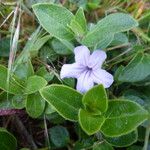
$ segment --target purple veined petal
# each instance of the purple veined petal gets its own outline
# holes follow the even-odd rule
[[[89,62],[88,63],[88,67],[95,69],[93,70],[100,68],[105,60],[107,56],[106,54],[107,53],[101,50],[97,50],[93,52],[90,56]]]
[[[93,79],[91,77],[91,72],[89,71],[84,71],[77,80],[77,84],[76,88],[79,92],[83,93],[87,91],[93,87],[94,85]]]
[[[109,88],[112,84],[114,80],[112,75],[106,71],[102,69],[98,69],[93,71],[92,71],[91,75],[93,79],[94,83],[100,84],[104,84],[102,85],[106,88]]]
[[[90,53],[89,49],[85,46],[79,46],[74,49],[75,59],[76,62],[85,66],[87,66],[89,60],[90,54]]]
[[[85,69],[85,67],[80,65],[76,63],[72,63],[74,64],[64,64],[61,69],[60,75],[61,79],[66,78],[78,78]]]

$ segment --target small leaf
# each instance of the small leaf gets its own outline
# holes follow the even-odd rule
[[[118,78],[119,81],[124,82],[137,82],[143,80],[150,75],[150,55],[148,54],[138,53],[131,61],[123,70],[120,74]]]
[[[34,93],[38,91],[47,85],[47,81],[43,78],[39,76],[35,75],[30,77],[29,77],[26,83],[25,95],[26,94],[30,94]]]
[[[68,55],[73,53],[73,51],[74,47],[72,43],[65,40],[53,39],[51,43],[54,51],[58,54],[61,55]]]
[[[0,109],[14,109],[14,107],[12,103],[12,99],[13,95],[12,94],[8,94],[7,92],[2,91],[0,94]]]
[[[26,102],[26,108],[27,112],[31,117],[36,118],[40,116],[43,112],[45,107],[45,101],[41,96],[39,92],[36,92],[36,93],[29,95],[28,96]]]
[[[73,121],[77,121],[78,119],[78,112],[79,110],[82,106],[82,95],[80,93],[73,89],[63,85],[55,85],[55,84],[46,87],[40,90],[40,92],[43,98],[51,105],[52,105],[59,114],[66,119]]]
[[[34,12],[38,19],[40,23],[44,29],[55,37],[60,39],[64,39],[69,40],[73,39],[73,33],[69,30],[68,26],[70,23],[72,18],[74,17],[72,13],[64,7],[58,5],[52,4],[36,4],[32,6],[34,7],[33,8]]]
[[[49,129],[50,139],[54,145],[58,148],[66,146],[69,142],[70,140],[69,133],[65,127],[61,126],[57,126],[53,127]]]
[[[134,130],[136,128],[143,122],[148,118],[148,112],[144,109],[138,104],[134,102],[126,100],[118,99],[114,100],[109,101],[108,109],[105,115],[106,119],[101,129],[102,133],[106,136],[113,137],[115,137],[127,134]]]
[[[84,14],[83,8],[79,8],[75,15],[75,17],[71,20],[70,27],[74,33],[75,33],[77,37],[82,38],[83,36],[86,32],[87,28],[86,21]]]
[[[52,71],[48,72],[46,68],[44,66],[40,68],[39,68],[37,72],[36,73],[37,75],[43,77],[47,82],[51,81],[54,77],[54,73]]]
[[[58,56],[56,52],[49,46],[48,45],[44,45],[40,51],[39,53],[40,57],[42,60],[43,61],[47,63],[48,63],[56,60]]]
[[[103,143],[98,144],[93,147],[93,150],[114,150],[114,148],[109,144],[105,142],[101,142]]]
[[[98,115],[94,115],[91,113],[83,109],[80,109],[79,112],[79,121],[80,125],[85,132],[89,135],[91,135],[99,131],[105,120],[106,119],[102,116]]]
[[[23,109],[25,106],[26,101],[27,97],[27,95],[23,95],[22,93],[21,95],[17,94],[19,95],[14,95],[12,99],[12,103],[15,108],[18,109]]]
[[[107,47],[113,40],[114,38],[114,34],[110,34],[106,35],[103,39],[100,40],[96,47],[96,49],[103,49]]]
[[[108,102],[106,92],[103,86],[104,85],[98,85],[94,87],[87,92],[83,97],[82,101],[86,109],[92,113],[100,115],[102,115],[100,114],[106,111],[108,106]]]
[[[116,33],[114,36],[114,38],[110,45],[113,46],[121,45],[124,44],[128,44],[128,37],[123,33]]]
[[[112,137],[114,138],[110,137],[104,137],[104,138],[107,142],[113,146],[118,147],[126,147],[131,145],[137,141],[138,133],[137,135],[137,131],[138,130],[134,131],[128,134],[117,137]]]
[[[100,20],[94,28],[88,32],[86,36],[83,38],[82,43],[87,46],[90,47],[95,45],[99,43],[107,36],[117,33],[127,31],[138,25],[138,22],[131,17],[130,15],[121,13],[113,13],[115,14],[111,14]],[[112,40],[111,38],[110,40]]]
[[[22,63],[18,63],[15,69],[14,74],[20,79],[24,79],[25,80],[29,77],[33,75],[34,75],[34,70],[30,59],[26,60],[22,60]]]
[[[1,89],[7,92],[14,94],[23,93],[23,84],[15,75],[11,75],[10,79],[9,80],[9,84],[7,81],[7,77],[8,73],[6,72],[8,72],[7,68],[1,65],[0,66],[0,89]]]
[[[3,57],[9,57],[10,43],[10,38],[2,38],[0,41],[0,56]]]
[[[17,148],[17,142],[15,137],[9,132],[5,129],[4,128],[0,128],[0,149],[3,150],[16,150]]]

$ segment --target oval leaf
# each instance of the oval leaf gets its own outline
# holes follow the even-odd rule
[[[111,14],[100,20],[97,24],[92,30],[87,33],[87,35],[83,38],[82,43],[89,47],[99,43],[101,43],[101,42],[106,36],[117,33],[127,31],[138,25],[138,22],[131,17],[130,15],[121,13],[113,13],[115,14]],[[112,40],[111,38],[110,40]]]
[[[104,135],[112,137],[116,137],[119,136],[124,135],[131,132],[132,131],[148,118],[148,112],[145,110],[138,104],[134,102],[126,100],[116,99],[118,100],[113,100],[109,101],[108,109],[105,115],[106,119],[101,129]]]
[[[17,142],[15,137],[9,132],[3,128],[0,128],[0,149],[3,150],[16,150],[17,148]]]
[[[58,5],[52,4],[35,4],[33,7],[34,12],[43,28],[48,32],[54,36],[61,39],[65,39],[68,40],[73,39],[73,33],[69,30],[68,25],[70,24],[71,20],[74,16],[73,15],[70,11],[65,8]]]
[[[116,147],[126,147],[131,145],[137,141],[137,137],[138,137],[137,131],[134,131],[128,134],[117,137],[112,137],[114,138],[110,137],[104,137],[105,140],[112,145]]]
[[[72,121],[77,121],[78,119],[78,112],[79,110],[82,106],[82,95],[80,93],[73,89],[63,85],[51,85],[42,89],[40,92],[42,96],[49,104],[53,106],[60,115],[65,118]]]
[[[23,85],[20,81],[15,75],[11,75],[10,80],[9,78],[9,83],[7,83],[7,81],[8,69],[5,67],[1,65],[0,66],[0,89],[1,89],[7,92],[14,94],[23,93]]]
[[[131,61],[123,70],[120,74],[118,78],[119,81],[124,82],[137,82],[143,80],[150,75],[150,55],[146,54],[138,53]]]
[[[25,95],[26,94],[30,94],[34,93],[38,91],[47,85],[47,81],[43,78],[39,76],[35,75],[30,77],[29,77],[26,83]]]
[[[89,135],[91,135],[99,131],[101,127],[105,120],[106,119],[102,116],[98,115],[94,115],[83,109],[80,109],[79,112],[79,121],[80,125],[85,132]]]
[[[28,95],[26,103],[26,108],[27,112],[31,117],[36,118],[40,116],[43,112],[45,107],[45,101],[41,96],[39,92],[35,93],[30,95]]]
[[[105,90],[103,86],[104,85],[98,85],[94,87],[87,92],[83,97],[82,101],[84,105],[87,110],[92,112],[92,113],[101,115],[101,113],[106,111],[108,106],[108,104],[107,95]]]

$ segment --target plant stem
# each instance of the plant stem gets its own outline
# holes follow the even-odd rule
[[[146,132],[145,137],[143,150],[148,150],[148,146],[150,133],[150,127],[149,125],[146,129]]]

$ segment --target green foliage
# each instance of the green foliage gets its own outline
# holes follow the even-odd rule
[[[74,17],[72,13],[65,8],[57,5],[51,4],[37,4],[33,6],[33,8],[34,12],[43,28],[52,35],[57,38],[62,39],[70,40],[73,39],[73,33],[68,29],[67,25],[70,24],[72,18]]]
[[[150,55],[148,54],[138,53],[131,61],[121,72],[118,78],[119,81],[124,82],[137,82],[143,80],[150,75]]]
[[[84,95],[82,100],[83,104],[88,111],[96,115],[100,115],[107,110],[108,104],[108,102],[106,92],[103,86],[101,85],[97,85],[99,86],[96,86],[90,90]]]
[[[0,66],[0,89],[1,89],[7,92],[14,94],[22,93],[23,92],[22,87],[22,85],[23,87],[22,82],[20,82],[15,75],[11,75],[9,79],[7,76],[8,76],[8,72],[7,68],[1,65]]]
[[[35,74],[34,73],[34,72],[32,64],[30,59],[26,60],[23,60],[22,63],[18,63],[15,69],[14,74],[18,77],[20,78],[18,79],[22,79],[27,80],[27,78]]]
[[[62,40],[57,39],[53,39],[51,43],[54,51],[58,54],[61,55],[68,55],[73,53],[74,46],[73,45],[70,41],[69,43],[67,40],[60,39]]]
[[[30,94],[34,93],[38,91],[47,85],[47,81],[43,78],[39,76],[35,75],[30,77],[29,77],[27,81],[26,80],[25,94]]]
[[[21,94],[19,95],[14,95],[12,98],[12,102],[13,106],[17,109],[23,109],[24,108],[26,104],[24,103],[26,103],[27,95],[23,95]]]
[[[40,90],[40,92],[42,96],[49,104],[55,108],[58,113],[66,119],[73,121],[77,121],[78,119],[78,112],[81,107],[82,107],[82,103],[81,98],[82,100],[82,95],[80,93],[73,89],[63,85],[50,85]]]
[[[99,144],[96,144],[93,148],[93,150],[114,150],[112,146],[107,143],[103,142]]]
[[[54,77],[54,73],[52,71],[50,72],[49,73],[45,67],[40,67],[36,73],[37,75],[43,77],[47,82],[51,81]]]
[[[36,92],[36,93],[28,95],[26,102],[26,110],[29,115],[34,118],[36,118],[40,116],[43,112],[45,107],[45,101],[41,96],[39,92]]]
[[[75,16],[71,21],[70,26],[71,30],[75,33],[77,39],[78,37],[79,39],[83,37],[87,30],[86,20],[84,14],[84,12],[82,8],[79,8],[75,15]]]
[[[93,29],[89,31],[85,37],[83,38],[82,43],[87,46],[90,47],[95,45],[101,43],[101,41],[108,41],[108,37],[111,36],[109,37],[115,36],[113,35],[119,32],[122,32],[127,31],[138,25],[137,21],[134,20],[130,15],[121,13],[116,13],[114,14],[108,15],[108,16],[103,19],[102,19],[95,25]],[[109,42],[113,41],[111,37]]]
[[[16,150],[17,146],[17,142],[15,137],[9,132],[5,129],[4,128],[0,128],[0,142],[1,140],[0,145],[0,149],[3,150],[11,150],[9,149],[13,150]]]
[[[131,145],[137,141],[137,137],[138,137],[137,131],[132,131],[132,132],[125,135],[124,135],[117,137],[112,137],[114,138],[110,137],[104,137],[104,138],[107,142],[113,146],[118,147],[126,147]]]
[[[104,116],[98,115],[94,115],[91,113],[83,109],[80,109],[79,112],[79,122],[83,130],[89,135],[91,135],[99,131],[101,127],[105,120]]]
[[[0,48],[1,52],[0,50],[0,56],[3,57],[8,57],[9,55],[10,44],[9,44],[10,42],[10,38],[4,38],[0,40]]]
[[[126,100],[118,99],[117,100],[113,100],[109,101],[108,109],[105,115],[106,119],[101,129],[102,133],[107,136],[114,137],[124,135],[132,131],[137,127],[144,121],[148,118],[148,112],[141,107],[141,106],[134,102]]]
[[[51,142],[56,146],[54,147],[60,148],[65,146],[69,143],[70,139],[69,133],[67,129],[65,127],[61,126],[56,126],[51,128],[50,127],[49,132]]]

